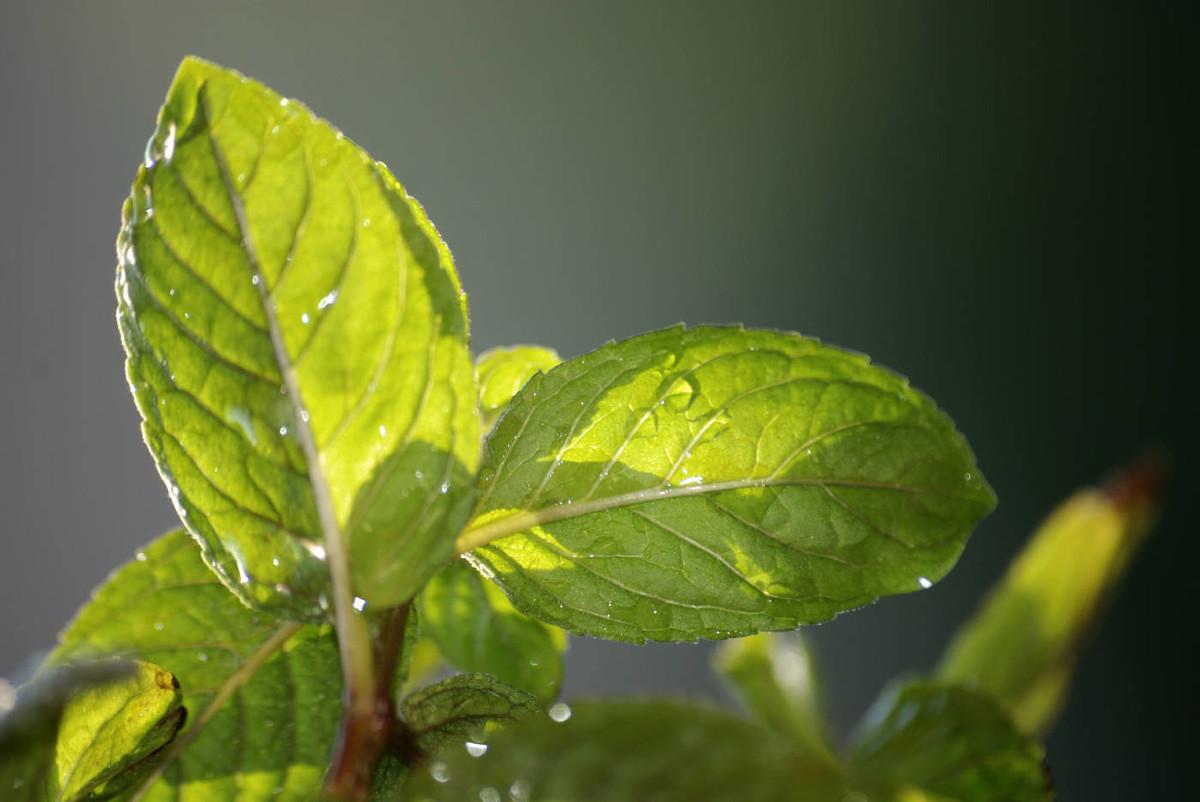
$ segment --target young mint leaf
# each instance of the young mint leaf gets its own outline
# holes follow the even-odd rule
[[[487,442],[475,518],[459,540],[459,550],[505,589],[520,610],[577,633],[630,641],[722,638],[819,622],[882,596],[926,588],[950,570],[973,526],[995,503],[968,447],[946,416],[902,378],[858,356],[794,334],[727,328],[675,328],[609,345],[533,378],[515,398]]]
[[[522,719],[540,709],[537,700],[529,694],[509,686],[486,674],[459,674],[415,692],[405,699],[400,712],[421,750],[434,752],[451,740],[462,743],[466,740],[483,744],[498,726]]]
[[[792,739],[797,749],[837,766],[838,760],[832,748],[823,706],[824,702],[814,662],[805,640],[797,633],[782,634],[762,634],[726,641],[716,651],[714,661],[717,669],[731,685],[743,706],[766,726]]]
[[[235,73],[189,57],[175,77],[124,211],[118,246],[118,319],[128,358],[126,372],[144,422],[143,433],[184,523],[204,546],[206,559],[243,601],[294,616],[322,616],[327,580],[326,559],[348,550],[354,595],[379,608],[410,598],[452,551],[451,537],[468,513],[479,448],[479,428],[465,302],[449,252],[421,209],[385,168],[305,107]]]
[[[561,359],[554,350],[538,346],[519,345],[517,346],[496,348],[485,352],[476,359],[476,380],[478,385],[483,431],[490,431],[495,422],[511,400],[534,374],[547,371],[560,363]]]
[[[994,699],[969,689],[920,681],[889,688],[868,712],[856,736],[851,760],[857,788],[871,798],[924,799],[945,798],[962,802],[1046,802],[1053,799],[1052,785],[1043,765],[1044,751],[1038,743],[1019,731]]]
[[[842,779],[824,763],[814,763],[790,750],[789,744],[761,727],[710,708],[675,702],[597,702],[576,704],[571,710],[555,707],[545,716],[534,716],[497,732],[484,746],[451,742],[422,769],[414,771],[406,788],[406,800],[506,800],[572,802],[694,802],[778,802],[785,799],[806,802],[840,802],[846,794]]]
[[[1000,700],[1023,730],[1034,734],[1048,730],[1065,699],[1070,680],[1086,639],[1101,609],[1151,525],[1160,478],[1158,467],[1148,463],[1134,468],[1104,488],[1079,491],[1051,513],[990,595],[980,612],[961,629],[948,649],[938,672],[942,680],[974,686]]]
[[[62,802],[108,798],[129,787],[148,771],[161,749],[174,739],[186,717],[178,682],[168,671],[149,663],[137,662],[131,675],[105,684],[83,688],[72,695],[62,713],[56,747],[57,792],[53,798]]]
[[[491,583],[484,582],[475,571],[461,561],[456,561],[436,574],[418,598],[422,634],[430,639],[447,661],[462,670],[489,674],[546,702],[555,699],[562,679],[562,653],[566,646],[566,634],[561,630],[531,619],[516,611],[502,592]]]
[[[179,529],[157,540],[103,584],[63,633],[48,661],[53,665],[110,656],[147,660],[171,670],[181,685],[188,718],[182,733],[167,749],[154,775],[132,797],[151,801],[194,798],[222,802],[296,801],[314,799],[321,784],[341,711],[341,684],[336,643],[329,628],[282,623],[245,607],[223,587],[201,559],[200,550],[186,533]]]
[[[168,698],[156,680],[150,688],[140,687],[141,665],[123,661],[102,661],[43,670],[37,679],[17,689],[13,706],[0,711],[0,797],[11,802],[45,802],[83,799],[87,794],[88,781],[108,776],[108,769],[123,762],[131,741],[135,748],[159,746],[175,734],[172,728],[157,726],[174,717],[176,730],[179,722],[178,694],[173,684]],[[109,701],[130,701],[133,711],[148,712],[138,697],[143,690],[153,698],[148,717],[122,715],[119,707],[114,715],[92,719],[74,700],[87,693],[113,713]],[[63,721],[66,709],[73,708],[69,721]],[[155,734],[144,742],[137,734]],[[96,759],[106,750],[108,759]],[[165,715],[154,716],[155,710]]]

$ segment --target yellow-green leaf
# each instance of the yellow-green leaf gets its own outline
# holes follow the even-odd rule
[[[348,551],[354,594],[378,608],[406,600],[449,557],[454,536],[469,510],[479,449],[479,420],[467,334],[466,305],[448,250],[420,207],[385,168],[304,106],[238,74],[189,57],[175,77],[125,208],[118,246],[118,320],[128,357],[127,375],[143,420],[143,433],[186,528],[203,544],[206,560],[245,602],[296,616],[321,616],[327,584],[326,553]]]
[[[815,623],[883,596],[926,588],[951,569],[974,525],[995,503],[970,450],[947,416],[907,381],[859,356],[795,334],[728,328],[675,328],[612,343],[533,378],[521,390],[487,441],[475,517],[459,540],[459,550],[505,589],[518,609],[576,633],[633,641],[730,637]]]
[[[815,664],[805,639],[797,633],[779,634],[765,633],[723,642],[715,654],[715,666],[730,684],[744,707],[766,726],[792,739],[798,749],[836,765],[838,760],[832,747],[824,709],[824,701]]]
[[[1065,700],[1070,680],[1086,639],[1098,615],[1151,524],[1161,475],[1155,463],[1143,463],[1101,489],[1083,489],[1062,504],[1043,522],[974,618],[964,625],[947,650],[938,672],[942,680],[972,685],[1000,700],[1023,729],[1034,733],[1048,730]]]
[[[562,654],[566,647],[566,632],[520,614],[495,585],[482,580],[476,572],[461,561],[456,561],[435,575],[419,597],[421,635],[430,639],[448,662],[462,670],[489,674],[546,702],[550,701],[557,695],[562,679]]]
[[[111,656],[148,660],[171,671],[179,679],[188,715],[186,725],[145,784],[144,802],[198,799],[213,802],[313,802],[327,766],[341,711],[341,681],[336,644],[331,628],[283,623],[248,608],[226,590],[201,559],[199,547],[180,529],[155,541],[103,584],[60,637],[60,644],[48,660],[54,665]]]
[[[480,409],[484,431],[489,431],[512,399],[534,374],[549,370],[562,361],[554,350],[539,346],[519,345],[517,346],[496,348],[485,352],[476,359],[476,377],[480,396]]]

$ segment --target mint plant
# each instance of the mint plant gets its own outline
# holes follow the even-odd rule
[[[868,358],[789,333],[730,327],[671,328],[631,338],[563,363],[551,349],[523,346],[470,355],[467,304],[448,249],[422,210],[385,167],[303,106],[235,73],[191,57],[178,70],[121,216],[116,291],[126,368],[145,439],[184,527],[156,539],[99,587],[0,726],[0,788],[10,800],[482,800],[1043,800],[1053,795],[1038,740],[1061,704],[1086,631],[1150,520],[1154,471],[1139,468],[1116,489],[1082,492],[1051,517],[975,619],[966,624],[935,674],[890,687],[843,752],[824,719],[812,656],[791,631],[891,595],[926,589],[946,574],[995,500],[965,440],[929,398]],[[676,701],[558,702],[567,632],[629,642],[728,639],[716,661],[750,715]]]

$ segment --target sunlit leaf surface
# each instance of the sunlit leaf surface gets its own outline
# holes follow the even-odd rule
[[[487,442],[476,516],[458,543],[477,566],[504,588],[519,609],[574,632],[629,641],[721,638],[818,622],[882,596],[926,588],[950,570],[974,525],[995,503],[967,445],[946,416],[902,378],[855,355],[794,334],[736,328],[673,328],[608,345],[532,379],[516,397]]]
[[[510,401],[531,377],[540,371],[547,371],[562,361],[557,353],[551,349],[538,346],[521,345],[492,349],[480,355],[476,361],[476,375],[479,391],[480,409],[484,431],[489,431]]]
[[[161,777],[155,778],[144,799],[153,802],[204,800],[208,802],[306,801],[315,799],[328,759],[341,710],[340,679],[336,644],[329,627],[286,625],[243,606],[202,562],[199,549],[186,533],[178,529],[154,542],[101,586],[63,634],[49,661],[54,664],[111,656],[138,658],[170,669],[181,686],[188,719],[179,737],[167,748]]]
[[[103,661],[43,671],[38,679],[18,691],[15,708],[0,715],[0,797],[9,802],[74,802],[111,797],[147,770],[178,731],[184,717],[179,690],[172,676],[155,665],[117,661]]]
[[[301,105],[233,72],[190,57],[178,70],[125,208],[118,246],[118,319],[128,357],[127,374],[142,416],[144,436],[185,525],[202,542],[208,562],[246,602],[298,616],[320,616],[327,582],[325,559],[331,528],[348,543],[355,594],[376,607],[404,601],[446,558],[471,502],[471,477],[478,461],[479,427],[464,301],[449,252],[419,206],[383,166]]]

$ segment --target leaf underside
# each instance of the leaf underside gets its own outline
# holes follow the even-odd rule
[[[861,357],[794,334],[733,328],[672,328],[606,346],[534,378],[518,394],[487,440],[475,517],[459,542],[477,568],[502,586],[519,609],[576,633],[629,641],[722,638],[815,623],[883,596],[926,588],[953,566],[973,525],[995,505],[967,444],[933,402],[898,376]]]
[[[402,714],[422,750],[433,752],[452,740],[460,743],[467,739],[476,742],[486,741],[488,732],[498,726],[522,719],[540,709],[536,699],[529,694],[507,685],[486,674],[460,674],[419,690],[407,697],[401,707]]]

